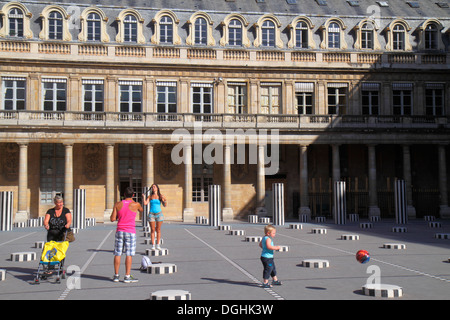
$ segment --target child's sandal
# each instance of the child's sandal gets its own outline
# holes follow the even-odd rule
[[[282,285],[282,282],[278,280],[277,281],[273,281],[272,284],[273,285]]]
[[[263,283],[262,288],[271,288],[272,286],[268,283]]]

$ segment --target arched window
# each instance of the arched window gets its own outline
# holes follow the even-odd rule
[[[22,11],[18,8],[12,8],[9,12],[8,16],[9,22],[9,36],[16,37],[23,37],[24,32],[24,16]]]
[[[190,18],[187,23],[189,24],[189,34],[186,40],[186,45],[204,45],[211,46],[215,45],[215,41],[212,35],[212,28],[213,22],[210,18],[209,15],[203,12],[195,12]]]
[[[267,20],[263,22],[261,30],[262,40],[262,46],[267,47],[275,47],[275,25],[272,21],[268,20]]]
[[[196,19],[194,26],[194,44],[197,44],[206,45],[207,41],[207,23],[205,19],[201,17],[200,17]]]
[[[232,46],[242,46],[242,33],[243,35],[242,28],[242,24],[239,20],[235,19],[231,20],[228,26],[228,44]]]
[[[101,39],[101,21],[100,16],[96,13],[93,12],[88,14],[87,19],[87,41],[100,41]]]
[[[425,43],[425,49],[438,49],[438,30],[436,25],[431,23],[426,26],[425,31],[424,37]]]
[[[404,26],[398,24],[394,26],[393,31],[393,50],[405,50],[405,30]]]
[[[43,40],[56,40],[71,41],[72,37],[69,28],[69,15],[64,8],[54,5],[49,5],[43,9],[40,15],[42,26],[41,32],[39,34],[39,38]]]
[[[1,8],[0,13],[2,20],[0,24],[0,37],[19,37],[29,39],[33,37],[33,34],[30,28],[30,22],[32,15],[26,7],[22,3],[18,2],[8,2]]]
[[[321,49],[347,49],[347,44],[345,40],[345,36],[344,31],[346,27],[343,21],[339,18],[329,18],[320,28],[322,31],[322,41],[320,45]]]
[[[329,24],[328,29],[328,48],[333,49],[339,49],[340,47],[340,28],[338,24],[334,22],[333,22]]]
[[[151,38],[151,44],[171,44],[176,45],[181,44],[181,39],[178,33],[178,26],[179,20],[173,12],[169,10],[160,10],[155,16],[152,21],[154,25],[154,33]]]
[[[49,13],[48,22],[48,38],[52,40],[62,40],[63,38],[63,17],[61,13],[57,11],[53,11]]]
[[[220,41],[220,46],[227,46],[227,45],[235,47],[249,47],[251,43],[248,37],[246,28],[248,24],[247,20],[241,14],[237,13],[232,13],[225,17],[225,19],[221,23],[223,30],[222,37]]]
[[[290,30],[290,39],[288,43],[288,47],[291,48],[306,49],[310,48],[314,49],[316,46],[312,36],[312,30],[314,26],[309,18],[302,16],[300,16],[295,18],[288,26]]]
[[[78,37],[78,41],[94,41],[109,42],[109,37],[106,31],[108,18],[106,16],[103,11],[96,7],[88,7],[80,14],[81,31]],[[119,27],[119,33],[120,31],[120,25]]]
[[[124,42],[137,42],[137,20],[135,16],[131,14],[127,14],[129,15],[126,15],[123,24],[124,22]]]
[[[386,46],[386,50],[397,51],[411,51],[412,47],[409,41],[409,36],[408,32],[411,28],[405,20],[401,19],[396,19],[387,26],[386,31],[388,39]]]
[[[443,42],[443,38],[441,32],[444,27],[440,21],[434,18],[430,18],[423,22],[417,29],[419,41],[418,48],[420,50],[445,50],[445,46]]]
[[[284,45],[282,39],[281,41],[280,32],[281,24],[278,18],[272,14],[266,14],[259,19],[254,25],[256,32],[256,37],[254,41],[254,46],[257,47],[264,46],[262,47],[279,48],[283,48]]]
[[[173,21],[171,17],[166,15],[161,18],[160,23],[160,43],[167,43],[172,44],[173,42]]]

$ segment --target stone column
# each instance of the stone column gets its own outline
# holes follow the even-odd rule
[[[223,221],[229,221],[233,220],[232,198],[231,195],[231,148],[230,144],[224,144],[224,153],[223,176],[223,202],[222,215]]]
[[[152,144],[147,144],[145,145],[146,153],[146,158],[147,162],[146,163],[146,174],[144,187],[145,186],[149,188],[154,182],[154,145]]]
[[[407,213],[409,218],[415,218],[416,216],[416,212],[414,207],[412,204],[412,184],[411,169],[411,165],[410,146],[408,145],[404,145],[402,146],[403,150],[403,178],[405,181],[406,189],[407,209]]]
[[[446,157],[446,145],[438,145],[438,150],[439,172],[439,180],[440,202],[440,217],[445,219],[450,218],[450,208],[448,205],[447,182],[447,171],[446,164],[447,166]]]
[[[308,181],[308,175],[307,152],[307,146],[303,145],[300,145],[300,150],[299,159],[300,171],[299,169],[300,175],[300,207],[298,213],[300,217],[304,214],[306,214],[308,218],[307,222],[311,220],[311,211],[309,205]]]
[[[183,161],[185,165],[185,171],[184,194],[184,201],[183,218],[183,222],[195,222],[193,206],[192,205],[192,145],[185,145],[183,149],[184,150]]]
[[[260,212],[266,214],[265,203],[265,176],[264,151],[265,145],[257,145],[257,166],[256,201],[256,213]]]
[[[381,213],[380,214],[380,209],[378,205],[377,194],[377,182],[376,159],[376,154],[375,145],[368,145],[368,173],[369,195],[369,213],[368,211],[369,218],[373,216],[380,217]]]
[[[106,196],[105,203],[104,222],[109,222],[111,213],[114,206],[115,201],[114,196],[115,192],[114,191],[114,144],[106,144],[106,179],[105,194]]]
[[[18,198],[18,211],[15,216],[14,222],[25,222],[29,218],[28,205],[28,143],[19,143],[19,175]]]
[[[332,148],[332,182],[338,181],[341,179],[340,166],[340,158],[339,149],[340,145],[336,144],[335,144],[331,146]]]
[[[73,209],[73,144],[64,144],[65,148],[65,169],[64,192],[64,206],[68,208],[72,211]]]

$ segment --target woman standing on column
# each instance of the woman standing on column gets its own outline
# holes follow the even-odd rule
[[[151,235],[152,249],[155,249],[155,230],[157,237],[156,249],[160,249],[161,230],[161,226],[164,220],[164,217],[161,208],[161,203],[165,208],[167,204],[167,200],[160,192],[159,185],[153,184],[150,188],[150,194],[148,197],[144,194],[142,194],[144,201],[144,205],[148,205],[150,202],[150,212],[148,218],[150,225],[151,231]]]

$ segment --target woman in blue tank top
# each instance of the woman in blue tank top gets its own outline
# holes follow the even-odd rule
[[[157,243],[156,244],[156,249],[160,249],[161,230],[161,226],[164,220],[164,217],[161,208],[161,203],[165,208],[167,204],[167,200],[160,192],[159,186],[157,184],[153,184],[150,189],[150,194],[147,198],[145,194],[141,194],[144,200],[144,205],[148,205],[150,202],[150,212],[148,216],[148,221],[150,225],[151,231],[151,235],[152,249],[155,249],[155,230]]]

